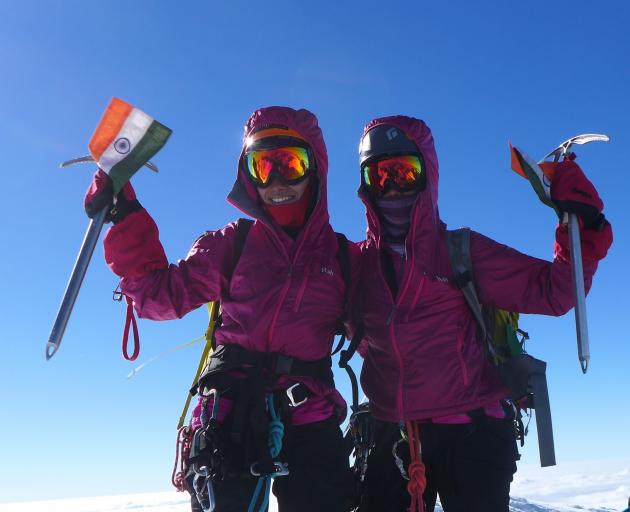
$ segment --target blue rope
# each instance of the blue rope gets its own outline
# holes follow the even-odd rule
[[[282,441],[284,433],[284,426],[281,420],[279,419],[274,407],[272,393],[268,393],[266,399],[269,413],[271,417],[271,421],[269,425],[268,444],[272,459],[278,456],[282,447]],[[265,512],[268,507],[271,483],[271,479],[275,476],[272,474],[258,477],[258,481],[253,495],[248,508],[248,512],[254,512],[254,507],[264,486],[264,495],[260,506],[257,512]]]
[[[272,420],[269,425],[268,444],[272,458],[277,457],[281,450],[282,446],[282,441],[284,433],[284,426],[282,422],[279,418],[275,410],[273,400],[273,394],[269,393],[267,396],[268,409]]]

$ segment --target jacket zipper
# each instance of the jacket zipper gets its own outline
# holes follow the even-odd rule
[[[308,280],[308,274],[309,270],[307,265],[305,268],[304,276],[301,283],[292,309],[294,313],[298,312],[304,295]]]
[[[308,223],[304,231],[301,235],[301,240],[293,256],[293,259],[291,259],[284,245],[272,228],[268,228],[276,238],[289,263],[289,270],[287,274],[287,278],[284,286],[280,294],[280,298],[278,302],[268,331],[267,348],[268,353],[270,350],[270,345],[274,335],[277,322],[281,309],[291,284],[294,265],[306,239],[307,232],[312,224]],[[306,283],[304,285],[305,288]]]
[[[394,316],[398,306],[390,288],[383,274],[382,269],[380,248],[377,253],[378,259],[378,272],[382,283],[384,284],[392,304],[391,308],[385,324],[389,326],[392,350],[393,352],[399,367],[399,371],[398,384],[396,394],[396,404],[398,411],[398,415],[401,419],[404,418],[403,410],[404,410],[402,393],[403,385],[403,367],[402,358],[397,345],[394,328]]]
[[[412,272],[408,269],[412,268],[412,260],[405,261],[405,266],[403,272],[403,286],[400,290],[395,299],[383,275],[380,257],[380,246],[379,249],[379,274],[387,289],[392,303],[392,307],[385,324],[389,325],[392,348],[399,366],[399,372],[398,387],[396,395],[397,399],[398,416],[402,421],[404,418],[404,411],[403,388],[404,378],[403,363],[395,333],[394,324],[394,316],[406,292],[411,280]],[[415,218],[412,217],[410,236],[413,241],[415,234]],[[414,213],[414,217],[417,210],[417,204]]]

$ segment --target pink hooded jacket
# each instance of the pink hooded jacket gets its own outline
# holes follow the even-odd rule
[[[145,209],[134,213],[108,231],[105,240],[105,255],[110,268],[122,278],[121,291],[132,299],[139,317],[157,320],[177,319],[208,301],[221,300],[223,323],[216,333],[217,345],[236,344],[253,351],[274,352],[304,360],[316,360],[329,356],[337,324],[342,314],[345,285],[336,255],[338,239],[330,225],[327,207],[327,152],[316,117],[310,111],[279,107],[268,107],[255,111],[245,126],[245,137],[263,126],[278,125],[295,130],[307,140],[315,155],[318,187],[315,204],[305,225],[295,241],[269,219],[260,206],[256,189],[246,177],[241,166],[237,166],[237,180],[227,199],[245,214],[256,219],[249,232],[241,256],[228,282],[234,256],[235,222],[218,231],[207,232],[196,241],[185,259],[169,266],[159,241],[157,228]],[[337,391],[311,378],[300,378],[318,397],[326,397],[330,407],[315,406],[310,417],[302,418],[299,423],[320,420],[331,415],[334,404],[340,412],[341,421],[345,416],[345,402]],[[349,243],[351,268],[358,269],[358,248]],[[296,409],[309,411],[307,404]]]
[[[361,281],[365,332],[362,350],[365,358],[361,375],[361,382],[375,417],[385,421],[420,420],[464,413],[500,400],[508,395],[488,359],[483,345],[477,336],[477,324],[461,292],[455,284],[445,241],[446,226],[440,219],[438,208],[438,161],[431,132],[423,121],[402,116],[375,119],[365,127],[364,133],[381,123],[396,126],[417,144],[424,159],[427,175],[427,187],[418,196],[411,213],[411,225],[406,241],[407,257],[399,283],[397,296],[393,297],[384,275],[381,258],[381,229],[378,216],[367,192],[361,188],[358,194],[366,205],[368,226],[367,239],[362,244],[364,277]],[[471,254],[476,286],[481,303],[512,311],[553,315],[562,315],[572,307],[571,271],[566,248],[566,227],[558,227],[554,262],[549,262],[525,255],[475,232],[471,232]],[[588,290],[599,259],[604,256],[612,238],[609,224],[603,232],[582,231],[585,283]],[[596,246],[605,248],[602,253],[592,249]]]

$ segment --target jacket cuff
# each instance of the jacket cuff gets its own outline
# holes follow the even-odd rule
[[[602,222],[597,229],[584,229],[580,220],[580,231],[582,258],[584,262],[596,262],[604,258],[607,254],[608,250],[612,244],[613,238],[611,225],[604,217]],[[554,246],[554,259],[568,262],[571,261],[568,228],[567,224],[559,224],[556,229],[556,238]]]
[[[131,278],[138,278],[160,269],[168,268],[168,261],[159,238],[159,231],[156,224],[145,209],[142,208],[131,213],[120,222],[109,229],[105,235],[104,242],[105,259],[111,270],[120,277]]]

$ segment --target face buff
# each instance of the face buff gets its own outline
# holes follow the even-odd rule
[[[405,241],[410,225],[412,208],[417,198],[417,194],[403,195],[389,197],[382,197],[374,199],[377,207],[382,226],[382,239],[388,247],[401,256],[405,256]]]
[[[272,205],[270,204],[263,204],[264,209],[273,220],[281,227],[298,228],[302,227],[306,220],[308,210],[312,203],[313,191],[313,181],[311,180],[301,197],[297,201],[287,204]]]

